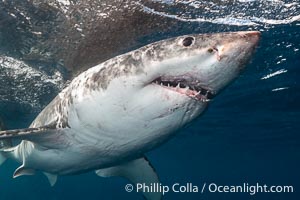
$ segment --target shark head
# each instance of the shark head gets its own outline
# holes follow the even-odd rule
[[[202,113],[213,98],[226,86],[239,75],[253,53],[260,37],[260,32],[250,31],[252,32],[237,32],[210,34],[187,35],[160,41],[111,59],[89,70],[81,76],[86,78],[85,83],[87,88],[92,91],[93,100],[88,99],[82,108],[81,115],[85,115],[86,123],[91,123],[107,132],[119,134],[131,141],[139,141],[135,146],[150,144],[154,146],[167,138],[176,130],[194,119]],[[82,94],[82,98],[87,98],[82,89]],[[100,116],[95,118],[90,116]]]
[[[177,98],[184,96],[187,101],[196,101],[200,104],[205,104],[209,101],[234,79],[238,76],[249,60],[259,40],[260,32],[240,32],[183,36],[155,43],[142,49],[143,62],[147,75],[150,79],[150,82],[145,82],[158,90],[168,94],[170,99]]]

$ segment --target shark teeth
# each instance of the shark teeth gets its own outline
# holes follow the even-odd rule
[[[156,84],[175,91],[179,93],[184,94],[192,98],[203,102],[207,102],[211,100],[214,96],[213,92],[207,89],[203,88],[198,80],[190,81],[181,78],[169,78],[171,79],[159,77],[152,82]]]

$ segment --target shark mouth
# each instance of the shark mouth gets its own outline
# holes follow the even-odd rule
[[[160,86],[173,91],[189,97],[195,100],[203,102],[207,102],[211,100],[215,95],[213,91],[202,86],[198,80],[191,80],[175,77],[177,78],[164,77],[160,77],[155,79],[152,83]]]

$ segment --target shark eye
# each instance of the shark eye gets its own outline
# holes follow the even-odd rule
[[[187,47],[192,45],[194,40],[194,38],[192,37],[188,37],[184,38],[184,40],[182,42],[183,46]]]

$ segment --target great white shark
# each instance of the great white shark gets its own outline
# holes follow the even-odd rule
[[[122,176],[135,183],[159,183],[158,175],[145,157],[145,153],[167,141],[173,136],[176,131],[197,117],[206,109],[212,98],[240,74],[253,53],[260,37],[260,33],[255,31],[185,35],[156,42],[135,50],[110,59],[80,74],[38,115],[29,128],[13,130],[1,131],[0,136],[1,144],[0,165],[9,157],[22,165],[15,171],[13,177],[33,174],[37,171],[43,172],[48,178],[52,186],[55,184],[58,175],[65,175],[76,174],[94,170],[100,176]],[[161,199],[161,193],[144,193],[145,198],[151,200]],[[20,140],[19,144],[12,146],[15,142]]]

